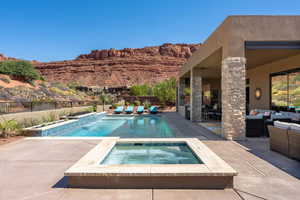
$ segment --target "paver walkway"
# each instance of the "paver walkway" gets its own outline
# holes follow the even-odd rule
[[[184,199],[191,200],[237,200],[241,199],[254,200],[268,199],[273,200],[298,199],[300,195],[300,163],[268,150],[268,142],[266,138],[260,139],[248,140],[240,144],[235,142],[225,141],[217,136],[213,135],[207,130],[185,120],[176,113],[166,113],[165,116],[175,130],[177,136],[193,137],[197,137],[203,141],[212,150],[239,172],[239,174],[235,179],[235,189],[219,190],[154,190],[148,189],[144,190],[88,189],[74,189],[66,188],[66,180],[62,173],[100,141],[87,139],[83,140],[20,140],[16,142],[0,146],[0,199],[25,200],[49,199],[74,200],[100,199],[103,200],[133,199],[144,200],[180,200]]]

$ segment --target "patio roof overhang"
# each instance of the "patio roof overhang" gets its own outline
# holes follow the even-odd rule
[[[298,41],[246,41],[245,44],[245,56],[247,60],[247,66],[246,64],[247,69],[250,69],[269,63],[285,58],[293,56],[300,54],[300,42]]]
[[[181,67],[179,77],[183,77],[188,75],[189,71],[194,68],[204,68],[203,72],[204,76],[210,76],[210,74],[219,74],[222,60],[228,57],[245,57],[247,60],[247,67],[251,68],[263,64],[287,57],[295,55],[300,53],[300,35],[298,34],[300,27],[300,16],[229,16],[224,21],[208,38],[201,46],[188,60],[185,64]]]

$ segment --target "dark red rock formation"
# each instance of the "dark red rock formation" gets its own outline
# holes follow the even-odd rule
[[[47,81],[57,81],[66,83],[71,82],[79,82],[83,85],[93,86],[92,85],[113,87],[126,86],[130,86],[136,84],[150,83],[151,84],[161,81],[170,77],[176,77],[179,71],[180,66],[185,62],[187,58],[191,56],[194,51],[198,48],[199,44],[164,44],[162,45],[135,49],[127,48],[120,50],[113,49],[105,50],[94,50],[89,54],[84,54],[80,55],[74,60],[43,63],[33,63]]]

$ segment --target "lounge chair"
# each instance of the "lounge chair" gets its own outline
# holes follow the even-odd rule
[[[128,106],[125,111],[126,114],[130,114],[134,112],[133,111],[134,107],[132,106]]]
[[[135,111],[139,114],[142,114],[144,111],[144,106],[138,106],[137,111]]]
[[[152,106],[149,108],[149,112],[152,114],[156,114],[158,111],[158,110],[157,106]]]
[[[124,108],[123,106],[119,106],[113,111],[117,114],[119,114],[123,112]]]

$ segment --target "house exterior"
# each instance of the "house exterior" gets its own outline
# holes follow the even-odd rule
[[[178,81],[177,111],[184,116],[186,112],[186,103],[184,99],[184,89],[190,87],[190,95],[189,110],[190,120],[195,122],[203,120],[202,109],[204,104],[211,103],[219,104],[222,112],[222,134],[224,138],[236,140],[242,140],[245,138],[246,126],[245,122],[246,114],[246,109],[250,110],[255,109],[272,109],[275,107],[287,107],[300,104],[300,94],[290,88],[300,90],[300,82],[296,80],[300,75],[300,16],[229,16],[224,21],[208,38],[203,44],[189,59],[181,68]]]

